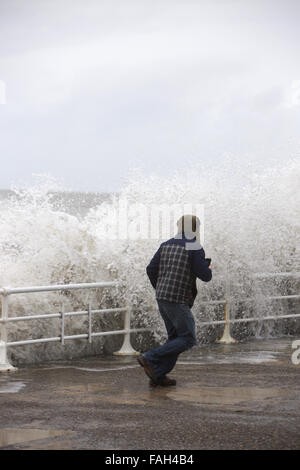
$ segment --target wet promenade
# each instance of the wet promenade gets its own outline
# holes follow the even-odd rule
[[[218,449],[300,449],[300,365],[294,365],[291,360],[293,340],[300,338],[283,338],[285,339],[257,340],[228,346],[215,344],[195,349],[182,355],[171,375],[177,379],[177,386],[168,388],[151,388],[143,371],[134,358],[104,357],[92,358],[71,362],[59,362],[21,368],[17,372],[0,375],[0,449],[133,449],[137,450]]]

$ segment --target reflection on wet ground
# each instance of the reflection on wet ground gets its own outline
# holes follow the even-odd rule
[[[259,340],[232,345],[215,344],[195,348],[182,355],[171,375],[177,378],[177,387],[149,387],[148,379],[134,357],[103,356],[20,368],[14,374],[0,374],[0,448],[11,449],[196,449],[201,448],[216,449],[289,448],[294,449],[300,446],[299,430],[300,422],[300,393],[299,367],[292,364],[291,359],[293,338]]]
[[[9,381],[5,382],[4,380],[0,378],[0,393],[16,393],[20,391],[21,389],[25,387],[25,383],[16,380],[14,381]]]
[[[239,404],[244,402],[248,403],[258,401],[267,400],[275,398],[280,398],[285,395],[289,395],[289,391],[285,391],[278,388],[236,387],[203,387],[199,384],[194,384],[189,389],[183,390],[178,393],[172,392],[168,393],[168,397],[177,400],[189,401],[193,403],[206,404],[221,406],[228,404]]]
[[[64,435],[70,431],[41,430],[43,429],[29,429],[7,428],[2,428],[0,431],[0,447],[10,446],[8,445],[15,444],[30,441],[43,439],[48,438],[52,438],[58,436]]]
[[[194,348],[180,356],[180,362],[184,364],[191,362],[199,364],[206,364],[210,363],[217,364],[240,364],[244,363],[249,364],[256,364],[277,361],[286,355],[291,355],[291,344],[294,339],[289,339],[273,339],[268,341],[260,340],[253,341],[246,343],[239,343],[231,345],[221,344],[216,344],[204,346],[200,348]]]

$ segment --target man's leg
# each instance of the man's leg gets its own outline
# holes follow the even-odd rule
[[[163,344],[167,344],[178,336],[175,328],[172,322],[168,317],[167,313],[164,312],[163,306],[158,304],[159,310],[165,325],[167,333],[167,339],[165,343]],[[161,381],[165,378],[167,373],[171,371],[174,367],[176,363],[178,356],[178,354],[174,354],[166,356],[165,355],[164,362],[164,367],[165,373],[164,375],[159,377],[159,381]]]
[[[192,313],[187,305],[171,303],[166,301],[158,301],[160,312],[165,323],[168,334],[168,340],[161,346],[145,353],[143,357],[149,362],[150,362],[158,379],[163,378],[166,374],[172,370],[176,363],[179,354],[196,344],[195,325],[194,319]]]

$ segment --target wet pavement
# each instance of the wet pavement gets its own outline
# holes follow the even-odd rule
[[[143,370],[132,357],[102,356],[73,361],[51,363],[35,366],[20,368],[16,372],[0,374],[0,449],[132,449],[136,450],[247,449],[300,449],[300,365],[294,365],[291,360],[293,337],[280,339],[258,340],[230,345],[215,344],[194,348],[181,356],[171,375],[177,379],[177,387],[150,387]]]

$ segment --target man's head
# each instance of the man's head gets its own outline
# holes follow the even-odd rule
[[[178,233],[182,233],[184,234],[186,238],[191,239],[195,237],[196,237],[199,242],[200,238],[200,221],[198,217],[194,215],[187,214],[185,215],[184,215],[177,221]]]

